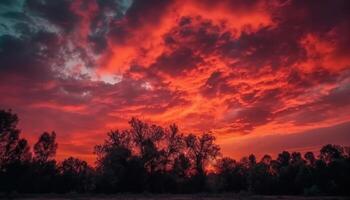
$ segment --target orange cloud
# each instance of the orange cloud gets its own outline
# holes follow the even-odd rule
[[[242,157],[248,150],[272,152],[282,149],[273,147],[278,143],[284,143],[288,149],[311,149],[327,140],[319,140],[317,144],[311,142],[300,145],[288,141],[292,134],[302,141],[306,133],[315,129],[324,130],[339,130],[333,128],[349,121],[350,105],[348,101],[350,92],[350,64],[349,15],[341,1],[330,4],[324,1],[319,3],[292,1],[215,1],[203,0],[181,1],[136,0],[131,3],[114,1],[42,1],[32,0],[25,5],[25,15],[31,13],[38,23],[21,22],[27,26],[18,29],[15,35],[0,35],[0,60],[2,64],[0,70],[0,107],[13,108],[20,116],[22,130],[32,143],[41,132],[56,130],[60,144],[59,159],[71,154],[93,161],[92,147],[103,140],[104,134],[111,129],[126,128],[128,119],[135,116],[149,122],[164,125],[175,123],[186,133],[213,132],[226,153]],[[343,137],[342,131],[334,134],[334,142]],[[264,142],[270,139],[275,142]]]

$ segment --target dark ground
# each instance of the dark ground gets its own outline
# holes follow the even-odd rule
[[[10,198],[2,196],[1,199],[14,199],[37,200],[83,200],[144,200],[204,200],[264,200],[346,200],[350,199],[350,197],[342,197],[320,196],[307,197],[305,196],[256,196],[237,194],[231,194],[209,195],[204,194],[190,195],[176,195],[170,194],[154,195],[150,194],[134,195],[129,194],[117,195],[88,195],[70,194],[62,195],[48,194],[44,195],[14,195]]]

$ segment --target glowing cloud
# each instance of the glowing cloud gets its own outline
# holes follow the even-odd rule
[[[77,1],[26,0],[13,3],[6,1],[0,4],[0,108],[11,108],[20,115],[22,132],[33,141],[44,130],[54,130],[58,133],[59,147],[59,157],[72,154],[92,160],[92,147],[103,140],[105,132],[111,129],[125,127],[128,119],[134,115],[147,121],[162,124],[177,123],[184,132],[195,132],[212,131],[229,154],[241,156],[248,145],[256,145],[256,141],[275,139],[286,144],[275,148],[276,142],[267,143],[265,149],[272,152],[286,148],[299,148],[322,145],[324,141],[305,143],[301,146],[288,141],[292,134],[301,141],[313,130],[328,130],[350,121],[350,44],[349,1],[322,1],[318,2],[288,1],[255,1],[227,0],[219,1],[201,0],[183,1],[139,0]],[[343,136],[341,131],[332,133],[335,142],[344,143]],[[251,151],[261,151],[258,147]],[[234,148],[238,143],[240,148]]]

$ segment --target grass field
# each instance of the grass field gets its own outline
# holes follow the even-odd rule
[[[213,195],[169,195],[171,194],[165,195],[153,195],[149,194],[143,195],[74,195],[53,195],[47,194],[49,195],[27,195],[21,196],[19,195],[15,197],[9,198],[4,199],[14,199],[37,200],[71,200],[69,199],[76,200],[261,200],[321,200],[350,200],[350,197],[342,197],[316,196],[312,197],[298,196],[259,196],[241,195],[235,194]]]

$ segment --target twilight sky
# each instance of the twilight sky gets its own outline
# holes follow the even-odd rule
[[[186,133],[198,133],[210,131],[216,136],[224,154],[238,158],[251,152],[259,156],[264,153],[275,154],[283,150],[298,151],[314,150],[327,143],[350,145],[350,1],[344,0],[297,1],[279,0],[273,1],[233,0],[69,0],[0,0],[0,109],[11,109],[20,116],[20,127],[24,136],[33,144],[43,131],[56,130],[59,144],[58,159],[72,155],[92,162],[94,158],[92,151],[94,145],[102,142],[108,130],[126,128],[128,121],[133,115],[148,122],[166,126],[174,122]]]

